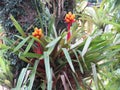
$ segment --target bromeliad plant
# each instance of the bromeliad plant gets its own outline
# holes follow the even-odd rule
[[[19,55],[19,58],[28,63],[34,66],[36,62],[37,62],[37,66],[34,67],[36,67],[37,74],[36,72],[37,77],[40,77],[43,82],[41,84],[45,85],[46,87],[46,79],[47,81],[47,88],[48,90],[55,89],[59,87],[59,88],[59,89],[63,89],[63,87],[64,86],[64,88],[68,88],[66,87],[67,83],[70,87],[69,88],[73,89],[73,85],[72,87],[71,84],[69,80],[70,78],[72,81],[72,77],[77,78],[78,78],[78,76],[73,65],[73,63],[74,63],[78,64],[75,62],[77,61],[73,62],[72,61],[70,54],[74,53],[72,52],[74,51],[70,51],[70,47],[69,43],[65,42],[69,39],[66,40],[66,32],[65,32],[59,36],[55,38],[47,37],[49,36],[44,36],[42,32],[43,32],[42,29],[35,28],[33,33],[27,36],[26,35],[23,31],[19,24],[17,22],[11,14],[11,18],[14,24],[18,30],[20,32],[21,36],[16,36],[20,39],[21,39],[17,46],[15,47],[12,46],[10,49],[12,51],[18,55]],[[65,17],[65,21],[66,20],[66,18],[72,21],[66,23],[68,23],[68,33],[67,35],[70,35],[70,27],[74,21],[75,15],[71,15],[73,14],[69,12],[70,17],[69,15],[69,17]],[[77,89],[78,88],[85,88],[82,82],[79,82],[81,86],[81,87],[78,85]],[[64,80],[66,79],[67,81],[66,85],[63,84],[63,86],[60,84],[65,82]],[[22,88],[23,86],[22,84],[21,87],[18,87],[18,86],[14,89]],[[76,58],[75,55],[71,55],[73,56],[71,57]],[[24,46],[26,46],[26,49],[23,49]],[[12,43],[15,44],[19,41]],[[70,67],[72,69],[66,69]],[[75,83],[75,81],[71,82],[74,83]],[[68,36],[69,38],[72,36]],[[69,51],[71,52],[69,55]],[[61,83],[57,83],[60,81]],[[34,77],[32,78],[35,78],[35,74]],[[78,80],[82,81],[81,79]],[[28,65],[27,68],[28,70]],[[67,73],[68,71],[69,73]],[[69,76],[67,75],[69,74]],[[29,88],[28,86],[27,88]],[[76,88],[75,86],[74,88]],[[31,90],[30,88],[29,90]],[[68,14],[66,15],[67,16]]]
[[[47,27],[48,32],[50,31],[50,33],[49,33],[42,28],[40,29],[35,27],[33,33],[25,33],[21,27],[12,15],[10,17],[13,22],[13,23],[20,34],[21,35],[14,35],[18,38],[16,41],[12,40],[10,40],[7,42],[9,46],[9,50],[17,55],[22,60],[28,63],[27,67],[22,69],[21,73],[17,82],[17,84],[14,90],[29,90],[33,89],[38,90],[40,89],[45,90],[47,87],[47,90],[88,90],[93,87],[91,85],[95,85],[96,90],[103,90],[106,88],[103,86],[103,82],[104,81],[100,80],[103,76],[101,76],[105,73],[106,69],[103,68],[104,66],[108,68],[110,64],[108,63],[112,63],[114,59],[115,61],[119,60],[119,57],[118,57],[120,49],[118,48],[120,47],[116,40],[116,34],[112,32],[107,33],[103,32],[106,27],[106,25],[108,25],[109,18],[105,18],[107,12],[105,12],[102,5],[100,9],[97,8],[87,7],[87,4],[84,0],[83,4],[85,4],[83,10],[83,6],[81,11],[77,10],[78,15],[77,13],[78,19],[77,17],[75,21],[75,15],[70,12],[69,12],[65,16],[64,22],[67,23],[67,31],[63,31],[58,37],[56,30],[57,31],[54,24],[55,20],[54,21],[52,14],[49,18],[48,29]],[[39,81],[37,88],[32,88],[33,84],[33,82],[37,80],[36,79]],[[90,34],[86,34],[85,38],[83,38],[84,36],[84,30],[88,31],[91,30]],[[119,26],[112,22],[110,23],[117,26],[113,26],[115,27]],[[98,15],[98,11],[102,11],[103,9],[103,12],[99,14]],[[105,15],[101,17],[102,13],[106,14]],[[105,19],[105,22],[101,21]],[[29,73],[28,75],[29,69],[31,73]],[[88,24],[86,28],[86,23]],[[81,21],[81,24],[78,22]],[[67,34],[67,38],[66,40],[66,36]]]

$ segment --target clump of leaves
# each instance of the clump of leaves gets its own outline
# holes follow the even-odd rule
[[[14,87],[13,86],[13,76],[10,65],[10,62],[8,61],[4,58],[4,53],[7,51],[3,50],[0,50],[0,63],[1,61],[0,66],[0,86],[1,84],[4,88],[4,86],[10,88]],[[7,48],[3,46],[5,45],[0,44],[0,49],[4,47],[5,48]]]

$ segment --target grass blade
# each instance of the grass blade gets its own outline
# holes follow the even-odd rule
[[[55,24],[52,25],[54,33],[56,38],[58,37],[56,27],[55,29]]]
[[[91,63],[93,74],[93,76],[95,84],[96,90],[100,90],[98,88],[98,81],[97,76],[96,67],[94,63]]]
[[[57,39],[58,36],[57,35],[56,29],[54,24],[55,20],[54,16],[52,15],[50,18],[48,28],[49,28],[48,32],[48,36],[52,34],[54,34],[54,35]],[[54,32],[55,33],[53,33],[53,32]]]
[[[47,85],[48,83],[47,88],[47,90],[52,90],[52,78],[50,66],[49,59],[49,54],[46,52],[44,52],[44,55],[45,67],[47,79]]]
[[[35,78],[36,70],[39,63],[39,60],[35,60],[35,63],[31,74],[29,80],[30,78],[30,82],[28,83],[30,83],[28,87],[28,90],[32,90],[33,83]]]
[[[0,56],[0,68],[2,68],[3,72],[6,73],[6,66],[3,58]]]
[[[19,57],[22,61],[32,64],[30,60],[22,56]]]
[[[47,53],[48,51],[49,56],[51,54],[55,47],[55,44],[53,47],[49,47]]]
[[[17,45],[13,51],[14,52],[15,52],[21,48],[28,40],[30,37],[28,37],[26,38]]]
[[[77,90],[82,90],[78,81],[75,75],[74,74],[73,72],[72,75],[75,81],[77,88]]]
[[[33,37],[32,39],[29,43],[26,49],[25,50],[24,54],[26,54],[30,49],[34,42],[34,41]]]
[[[12,20],[15,27],[22,36],[25,37],[26,36],[22,28],[12,15],[10,15],[11,20]]]
[[[82,51],[82,56],[84,56],[87,51],[90,44],[92,40],[91,36],[90,38],[89,36],[86,42]]]
[[[14,36],[22,40],[25,39],[21,36],[17,35]]]
[[[74,67],[72,63],[72,61],[68,52],[66,48],[62,48],[63,51],[69,64],[70,66],[70,67],[75,74],[75,70]]]
[[[84,73],[83,68],[81,64],[76,51],[74,49],[73,51],[77,59],[79,66],[80,70],[82,74]]]
[[[18,79],[16,88],[13,90],[22,90],[20,89],[21,87],[26,74],[29,64],[28,64],[26,68],[23,68]]]
[[[19,55],[19,57],[23,56],[22,57],[35,58],[41,58],[42,59],[43,58],[42,55],[34,53],[30,53],[22,54],[22,52],[20,52]]]
[[[62,38],[60,37],[59,37],[55,39],[49,43],[46,47],[52,47],[53,45],[57,45],[55,44]]]
[[[81,57],[83,62],[87,70],[87,65],[86,65],[84,57],[82,56],[82,52],[79,50],[76,51],[81,55]]]
[[[38,3],[37,5],[37,0],[34,0],[36,8],[38,15],[38,17],[40,21],[40,26],[43,30],[43,25],[42,16],[39,10]],[[43,8],[43,4],[41,2],[39,3],[42,8]]]

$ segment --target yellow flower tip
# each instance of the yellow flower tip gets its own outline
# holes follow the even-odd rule
[[[42,32],[39,32],[38,35],[42,35]]]
[[[35,29],[34,33],[37,34],[38,33]]]
[[[69,14],[66,14],[66,18],[69,18]]]
[[[67,13],[70,15],[72,15],[72,13],[70,12]]]
[[[39,29],[39,32],[42,32],[42,29]]]
[[[75,18],[75,14],[71,15]]]
[[[43,37],[42,29],[35,28],[33,33],[32,34],[33,36],[39,39],[42,37]]]
[[[35,26],[34,31],[39,29],[36,27]]]
[[[35,36],[35,32],[34,33],[33,31],[32,36]]]

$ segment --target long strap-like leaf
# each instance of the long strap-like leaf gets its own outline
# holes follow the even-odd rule
[[[20,25],[11,14],[10,16],[11,20],[12,20],[15,27],[22,36],[25,37],[26,36],[21,26]]]

